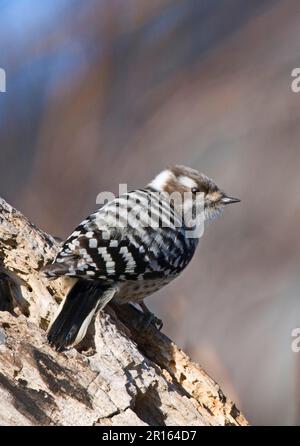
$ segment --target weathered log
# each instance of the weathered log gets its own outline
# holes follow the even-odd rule
[[[55,352],[47,343],[45,332],[59,302],[70,285],[69,280],[65,278],[49,282],[39,274],[39,269],[54,257],[59,247],[58,241],[35,226],[19,212],[0,198],[0,425],[190,425],[246,425],[247,421],[233,403],[228,400],[216,383],[168,338],[154,327],[143,333],[138,330],[141,314],[137,309],[131,306],[118,307],[114,305],[109,306],[96,317],[94,327],[79,348],[60,353]]]

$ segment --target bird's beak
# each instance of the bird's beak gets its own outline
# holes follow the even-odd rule
[[[237,198],[229,197],[225,195],[226,196],[222,197],[221,201],[224,205],[236,203],[240,202],[241,200]]]

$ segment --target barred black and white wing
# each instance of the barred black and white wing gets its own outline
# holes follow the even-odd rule
[[[50,278],[54,278],[64,275],[88,279],[97,279],[113,281],[154,279],[177,275],[189,262],[195,250],[195,241],[186,238],[178,216],[168,202],[146,189],[132,192],[122,195],[109,203],[82,222],[65,242],[57,256],[53,264],[44,268],[44,273]]]

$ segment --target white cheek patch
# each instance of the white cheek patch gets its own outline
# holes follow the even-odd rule
[[[156,176],[152,182],[151,181],[150,186],[159,191],[162,191],[173,176],[172,172],[169,170],[164,170]]]
[[[186,176],[180,176],[178,179],[181,184],[186,187],[190,189],[195,188],[197,187],[197,183],[191,178]]]

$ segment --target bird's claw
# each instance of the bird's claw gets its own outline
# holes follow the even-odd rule
[[[159,317],[158,319],[155,315],[154,318],[155,318],[154,320],[154,324],[159,331],[161,331],[163,327],[163,322]]]

